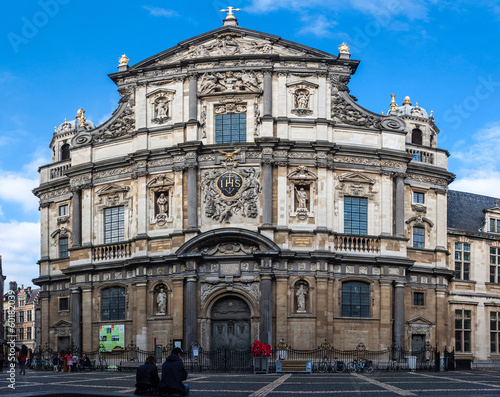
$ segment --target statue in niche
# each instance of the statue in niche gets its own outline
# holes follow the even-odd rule
[[[301,109],[308,109],[309,99],[309,92],[306,90],[297,90],[295,93],[296,108]]]
[[[300,284],[300,285],[296,292],[297,302],[297,312],[305,312],[305,301],[307,293],[307,291],[303,284]]]
[[[160,101],[162,102],[157,103],[157,117],[168,117],[168,107],[167,105],[168,103],[164,101]]]
[[[307,209],[307,193],[302,186],[300,189],[297,189],[297,187],[295,187],[296,195],[298,203],[298,204],[297,208]]]
[[[161,193],[157,200],[157,203],[159,211],[158,214],[166,214],[168,210],[168,200],[164,193]]]
[[[166,314],[166,294],[163,287],[162,287],[158,293],[157,298],[157,313],[160,314]]]

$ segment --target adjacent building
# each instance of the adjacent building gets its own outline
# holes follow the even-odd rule
[[[60,351],[72,345],[88,351],[132,344],[151,351],[154,343],[166,345],[175,341],[188,349],[197,344],[210,351],[219,347],[248,348],[255,339],[274,344],[282,338],[295,349],[311,349],[326,340],[339,349],[352,349],[361,342],[372,351],[395,345],[417,350],[429,343],[443,349],[457,343],[456,317],[462,300],[457,294],[461,285],[474,286],[454,279],[456,265],[448,259],[455,246],[453,231],[447,232],[448,184],[455,178],[448,170],[448,151],[438,148],[438,129],[431,114],[407,97],[398,105],[393,97],[386,116],[361,108],[347,86],[360,62],[352,59],[345,43],[334,55],[271,35],[240,27],[230,11],[221,28],[196,36],[130,67],[126,55],[121,58],[117,73],[110,74],[122,98],[110,120],[96,127],[80,108],[76,119],[57,126],[50,142],[53,162],[40,168],[40,186],[34,191],[40,200],[42,244],[39,275],[42,343]]]

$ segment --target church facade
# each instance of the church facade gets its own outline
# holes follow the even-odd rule
[[[39,277],[41,316],[41,345],[61,350],[72,344],[87,351],[133,344],[146,350],[176,342],[189,349],[196,344],[208,350],[224,347],[247,349],[256,339],[274,345],[282,339],[295,349],[312,349],[326,340],[338,349],[352,349],[362,342],[369,350],[380,350],[395,345],[417,350],[429,343],[442,349],[454,343],[454,329],[447,295],[454,272],[448,261],[447,212],[447,185],[454,179],[447,165],[448,153],[437,147],[437,129],[433,116],[407,98],[398,106],[394,97],[387,115],[376,114],[359,106],[347,87],[360,62],[351,58],[346,44],[334,55],[264,33],[241,28],[230,13],[221,27],[190,39],[130,67],[126,55],[121,58],[118,72],[110,75],[122,97],[110,120],[96,127],[80,109],[76,120],[66,121],[55,129],[51,143],[52,163],[40,168],[40,186],[34,191],[40,200],[42,242]]]

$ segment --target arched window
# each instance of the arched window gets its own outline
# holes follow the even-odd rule
[[[370,317],[370,289],[369,284],[363,282],[353,281],[349,281],[342,284],[342,317]]]
[[[61,161],[70,159],[70,145],[66,143],[61,148]]]
[[[412,143],[415,144],[422,145],[422,132],[420,129],[416,128],[412,130]]]
[[[110,287],[102,290],[101,299],[101,305],[102,315],[101,321],[121,320],[125,320],[125,288],[121,287]]]

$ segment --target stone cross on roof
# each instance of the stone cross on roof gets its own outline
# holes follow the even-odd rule
[[[241,9],[239,8],[235,8],[231,6],[230,6],[226,8],[228,9],[221,9],[220,12],[228,12],[226,19],[236,19],[233,13],[233,11],[241,11]]]

